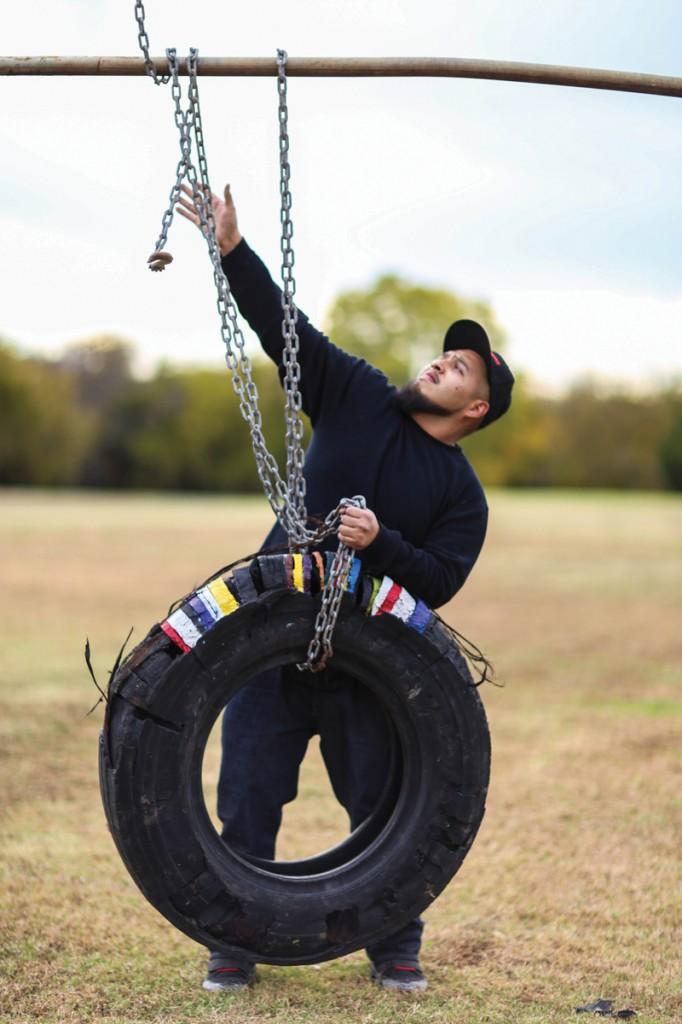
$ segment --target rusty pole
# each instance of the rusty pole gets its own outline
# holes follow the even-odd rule
[[[669,76],[578,67],[458,58],[327,58],[296,57],[288,59],[287,75],[305,77],[447,77],[507,81],[654,94],[682,97],[682,78]],[[21,57],[0,57],[0,75],[93,76],[141,76],[145,74],[144,61],[138,57],[115,57],[25,56]],[[199,60],[199,71],[202,76],[276,76],[277,70],[275,58],[243,57],[220,58],[202,56]],[[154,61],[160,73],[167,71],[166,57],[155,57]],[[180,60],[180,72],[186,75],[186,60]]]

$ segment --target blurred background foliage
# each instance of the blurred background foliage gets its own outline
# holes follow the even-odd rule
[[[248,434],[226,370],[162,366],[143,380],[133,373],[134,345],[116,336],[100,335],[69,345],[57,360],[30,356],[0,340],[0,484],[239,492],[259,491]],[[518,376],[511,410],[502,422],[467,439],[462,444],[484,484],[512,486],[682,490],[682,389],[679,379],[656,393],[638,395],[586,381],[574,384],[562,397],[548,397],[534,391],[522,374]],[[495,348],[504,351],[504,334],[490,306],[385,274],[366,289],[344,292],[333,303],[323,326],[336,344],[378,366],[397,385],[407,382],[440,348],[445,328],[455,319],[469,316],[486,324]],[[283,465],[283,401],[276,371],[264,356],[253,361],[268,444]]]

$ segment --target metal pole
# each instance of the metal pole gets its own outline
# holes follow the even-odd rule
[[[509,81],[654,94],[681,97],[682,93],[682,78],[677,77],[577,67],[457,58],[303,58],[289,58],[287,69],[289,76],[312,77],[447,77]],[[0,57],[0,75],[139,76],[145,74],[144,63],[140,57],[107,57],[29,56],[23,57]],[[224,58],[200,57],[199,72],[202,76],[277,76],[277,67],[275,58],[242,57]],[[154,62],[161,73],[167,72],[168,64],[166,57],[155,57]],[[187,74],[186,61],[180,60],[180,72]]]

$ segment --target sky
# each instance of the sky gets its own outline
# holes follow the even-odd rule
[[[293,207],[298,302],[314,321],[321,322],[333,298],[343,289],[368,286],[379,273],[389,272],[490,303],[507,336],[507,360],[544,389],[557,390],[589,375],[640,389],[664,385],[682,373],[682,99],[535,85],[450,79],[293,79],[289,83]],[[134,341],[143,373],[161,360],[219,365],[222,354],[211,271],[204,243],[192,225],[176,217],[167,246],[175,261],[163,274],[150,274],[145,263],[155,244],[179,154],[170,91],[144,78],[1,78],[0,83],[0,335],[26,350],[57,353],[68,343],[106,331]],[[273,56],[280,46],[292,56],[447,56],[571,64],[682,76],[682,5],[676,0],[293,0],[244,4],[146,0],[147,28],[154,53],[196,46],[205,56]],[[280,262],[276,90],[274,79],[210,79],[200,82],[209,167],[215,191],[230,181],[243,233],[276,274]],[[1,48],[4,54],[137,55],[133,0],[23,0],[5,7]]]

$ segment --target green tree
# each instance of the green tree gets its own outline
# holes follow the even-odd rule
[[[418,369],[440,352],[445,331],[452,322],[461,318],[471,318],[484,322],[495,349],[503,348],[503,334],[487,302],[462,298],[446,290],[414,284],[394,275],[385,275],[378,278],[368,289],[347,291],[339,295],[333,303],[325,319],[325,329],[333,341],[348,352],[366,359],[385,373],[394,384],[402,385],[412,378]]]
[[[70,344],[57,364],[69,374],[73,380],[78,401],[82,406],[100,409],[105,408],[128,387],[132,376],[132,360],[134,348],[132,343],[115,335],[101,334]]]
[[[71,484],[78,481],[82,459],[90,443],[93,425],[93,419],[77,405],[73,382],[69,376],[44,361],[23,358],[9,346],[0,343],[0,484],[55,485]]]
[[[676,402],[671,407],[671,422],[660,443],[658,453],[664,478],[669,488],[678,491],[682,491],[682,399],[678,398]]]
[[[193,490],[256,491],[260,488],[251,447],[249,431],[243,419],[227,373],[223,370],[175,370],[163,368],[149,381],[137,381],[113,404],[100,438],[98,460],[101,476],[97,482],[119,487],[188,489]],[[268,361],[256,360],[253,368],[267,443],[282,468],[284,459],[283,398],[275,367]]]
[[[668,425],[669,414],[666,402],[659,396],[636,397],[620,392],[601,395],[592,383],[586,382],[575,385],[564,399],[554,404],[551,429],[550,458],[546,483],[557,486],[600,487],[623,489],[660,488],[663,482],[658,455],[659,442]]]

